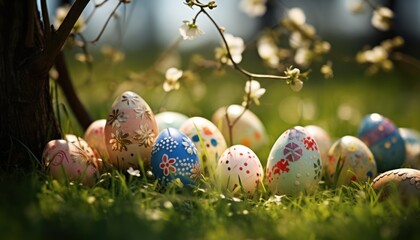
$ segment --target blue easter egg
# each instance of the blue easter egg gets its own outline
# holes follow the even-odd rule
[[[201,176],[201,168],[197,149],[190,139],[185,134],[174,128],[167,128],[162,130],[156,139],[152,149],[151,158],[152,171],[156,178],[164,184],[166,184],[178,178],[184,184],[194,184],[195,180]]]
[[[405,144],[396,126],[387,118],[377,113],[366,115],[359,127],[358,133],[358,137],[369,147],[373,154],[378,168],[378,172],[383,172],[401,167],[401,166],[405,159]]]

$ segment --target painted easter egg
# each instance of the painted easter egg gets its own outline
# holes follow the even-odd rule
[[[215,125],[218,126],[226,140],[229,141],[230,137],[229,131],[228,122],[226,118],[226,112],[230,122],[231,124],[237,120],[232,129],[232,145],[238,144],[246,146],[256,151],[259,151],[266,147],[268,142],[268,139],[265,128],[261,121],[254,113],[249,110],[244,111],[244,107],[239,105],[231,105],[226,108],[226,107],[219,108],[214,114],[212,120]],[[238,121],[238,117],[240,117]]]
[[[161,131],[156,140],[153,146],[151,157],[152,171],[157,179],[164,184],[166,184],[178,178],[185,184],[193,184],[201,175],[201,168],[197,149],[191,140],[185,134],[174,128],[168,128]]]
[[[99,155],[97,151],[93,148],[82,138],[72,134],[66,134],[65,136],[65,140],[75,145],[79,148],[85,151],[87,154],[92,160],[95,166],[100,170],[102,169],[102,160]]]
[[[399,132],[405,143],[406,151],[406,158],[403,164],[404,167],[412,168],[416,169],[420,169],[420,134],[417,130],[413,129],[405,128],[399,128]]]
[[[318,145],[319,150],[321,155],[321,159],[323,167],[323,175],[327,172],[328,160],[328,152],[332,144],[331,139],[328,133],[322,128],[318,126],[314,125],[307,125],[309,126],[305,126],[305,129],[308,133],[310,135],[314,138]]]
[[[373,179],[377,174],[377,167],[372,153],[368,147],[358,138],[351,136],[344,136],[336,141],[331,147],[328,153],[329,161],[327,171],[330,181],[337,184],[337,186],[350,184],[353,181],[366,181],[369,179]]]
[[[234,145],[223,152],[218,162],[215,173],[216,179],[219,185],[222,189],[226,189],[233,192],[240,191],[242,187],[248,194],[252,195],[262,182],[264,173],[259,159],[253,151],[247,147],[242,145]]]
[[[217,161],[225,150],[226,150],[227,146],[226,142],[222,134],[219,130],[213,123],[206,119],[201,117],[191,117],[181,125],[180,130],[191,139],[199,152],[205,170],[214,171],[217,164]]]
[[[273,194],[279,194],[296,195],[302,192],[305,193],[311,193],[315,191],[321,178],[322,167],[322,163],[320,159],[320,153],[316,142],[306,131],[303,127],[295,127],[285,131],[277,140],[271,150],[268,159],[266,169],[266,179],[270,189]]]
[[[71,181],[76,181],[88,186],[93,186],[95,183],[98,176],[97,160],[93,150],[89,147],[82,147],[85,142],[80,137],[76,141],[59,139],[61,140],[52,140],[48,142],[43,151],[42,157],[42,161],[45,168],[52,176],[54,178],[62,182]],[[82,141],[82,145],[78,144]]]
[[[387,118],[377,113],[366,115],[358,129],[358,137],[369,147],[373,154],[377,165],[378,172],[384,172],[388,170],[399,168],[405,159],[405,143],[395,125]]]
[[[95,149],[102,158],[103,159],[107,159],[109,158],[106,147],[105,142],[105,133],[106,119],[95,120],[85,131],[84,138],[89,145],[90,146]]]
[[[153,144],[158,132],[157,124],[153,113],[148,105],[140,96],[133,92],[127,91],[118,96],[112,105],[105,127],[105,141],[109,157],[108,161],[115,167],[121,170],[125,170],[132,166],[135,170],[139,168],[139,162],[142,162],[147,169],[150,165],[150,156]]]
[[[177,112],[165,111],[167,112],[162,112],[155,115],[155,118],[159,129],[172,128],[180,129],[178,128],[189,118],[185,115]]]
[[[373,180],[372,185],[373,189],[381,194],[380,199],[383,200],[387,198],[391,194],[396,191],[399,195],[400,199],[405,203],[411,200],[420,200],[420,170],[407,168],[399,168],[401,169],[396,169],[385,172],[379,175]]]

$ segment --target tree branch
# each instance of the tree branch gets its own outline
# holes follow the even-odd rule
[[[62,89],[65,96],[69,105],[73,112],[80,125],[86,130],[92,122],[92,119],[81,102],[76,93],[73,85],[71,79],[63,53],[61,50],[55,60],[55,65],[59,75],[57,80]]]
[[[56,32],[51,35],[50,39],[46,39],[47,43],[45,51],[39,63],[44,65],[43,67],[45,71],[48,71],[54,63],[56,57],[60,52],[68,37],[71,32],[73,27],[88,3],[91,1],[89,0],[76,0],[69,11],[62,23]]]

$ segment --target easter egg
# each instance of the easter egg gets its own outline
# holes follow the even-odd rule
[[[148,105],[140,96],[133,92],[127,91],[118,96],[112,105],[105,127],[105,141],[109,157],[108,161],[115,167],[121,170],[125,170],[131,167],[138,170],[140,160],[146,168],[150,166],[150,156],[153,144],[158,132],[157,124],[153,113]]]
[[[403,164],[404,167],[419,169],[420,169],[420,133],[414,129],[403,128],[399,128],[399,132],[405,143],[406,151],[406,158]]]
[[[191,139],[199,152],[205,169],[213,172],[217,164],[217,161],[225,150],[226,150],[227,146],[226,142],[222,134],[214,124],[208,120],[204,118],[200,117],[191,117],[181,125],[180,130]]]
[[[201,175],[201,168],[197,149],[190,139],[185,134],[174,128],[168,128],[161,131],[157,137],[152,149],[151,160],[152,171],[156,178],[165,185],[166,184],[178,178],[184,184],[193,184]]]
[[[401,169],[396,169],[385,172],[379,175],[374,179],[372,183],[372,187],[376,192],[380,193],[380,201],[385,199],[394,192],[398,193],[401,200],[405,203],[411,200],[420,201],[420,170],[407,168],[399,168]]]
[[[388,170],[399,168],[405,159],[405,143],[395,125],[387,118],[377,113],[369,114],[363,119],[358,131],[358,137],[369,147],[373,154],[377,165],[378,172],[384,172]]]
[[[367,181],[369,178],[372,179],[377,175],[377,167],[373,155],[368,147],[358,138],[351,136],[344,136],[336,141],[331,147],[328,153],[329,161],[327,170],[328,176],[331,182],[335,182],[337,186],[349,184],[353,181]]]
[[[178,128],[189,118],[183,114],[177,112],[165,111],[167,112],[162,112],[155,115],[155,118],[159,129],[172,128],[180,129]]]
[[[305,126],[305,130],[307,131],[309,135],[314,138],[318,145],[319,150],[321,155],[321,159],[323,167],[323,174],[325,174],[327,169],[328,163],[328,151],[330,148],[332,143],[329,134],[322,128],[318,126],[314,125],[307,125],[309,126]]]
[[[226,118],[226,112],[229,119],[230,124],[237,122],[233,125],[232,132],[232,141],[230,144],[234,145],[237,144],[246,146],[256,151],[259,151],[266,147],[268,142],[268,139],[265,128],[261,121],[254,113],[249,110],[245,110],[243,106],[237,105],[229,105],[231,106],[219,108],[213,115],[212,121],[220,130],[227,141],[230,141],[229,126],[228,122]]]
[[[224,151],[219,160],[215,172],[216,180],[222,189],[227,189],[233,192],[240,190],[241,186],[249,195],[253,194],[263,181],[263,169],[259,159],[253,151],[247,147],[242,145],[234,145]]]
[[[109,159],[105,143],[105,133],[106,119],[99,119],[101,120],[97,120],[90,124],[90,125],[85,132],[84,137],[83,137],[85,140],[89,145],[90,146],[97,151],[100,156],[104,159]]]
[[[322,167],[322,163],[320,159],[320,154],[317,143],[306,131],[303,127],[295,127],[285,131],[277,140],[271,150],[268,159],[266,169],[266,179],[270,189],[273,194],[279,194],[296,195],[302,192],[305,193],[311,193],[316,189],[321,178]]]
[[[62,182],[71,181],[76,181],[88,186],[93,186],[95,183],[99,173],[98,168],[97,161],[94,151],[89,147],[82,147],[86,142],[80,138],[69,136],[70,140],[52,140],[48,142],[43,151],[42,157],[42,161],[45,168],[51,175],[54,178]],[[72,141],[76,138],[76,141]]]

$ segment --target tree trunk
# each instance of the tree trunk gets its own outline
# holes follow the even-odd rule
[[[0,0],[0,87],[1,91],[0,102],[0,168],[7,171],[13,171],[17,168],[32,169],[39,166],[42,149],[50,139],[60,138],[59,126],[55,120],[51,98],[48,71],[43,65],[36,61],[45,47],[45,39],[43,35],[43,30],[35,0]]]

